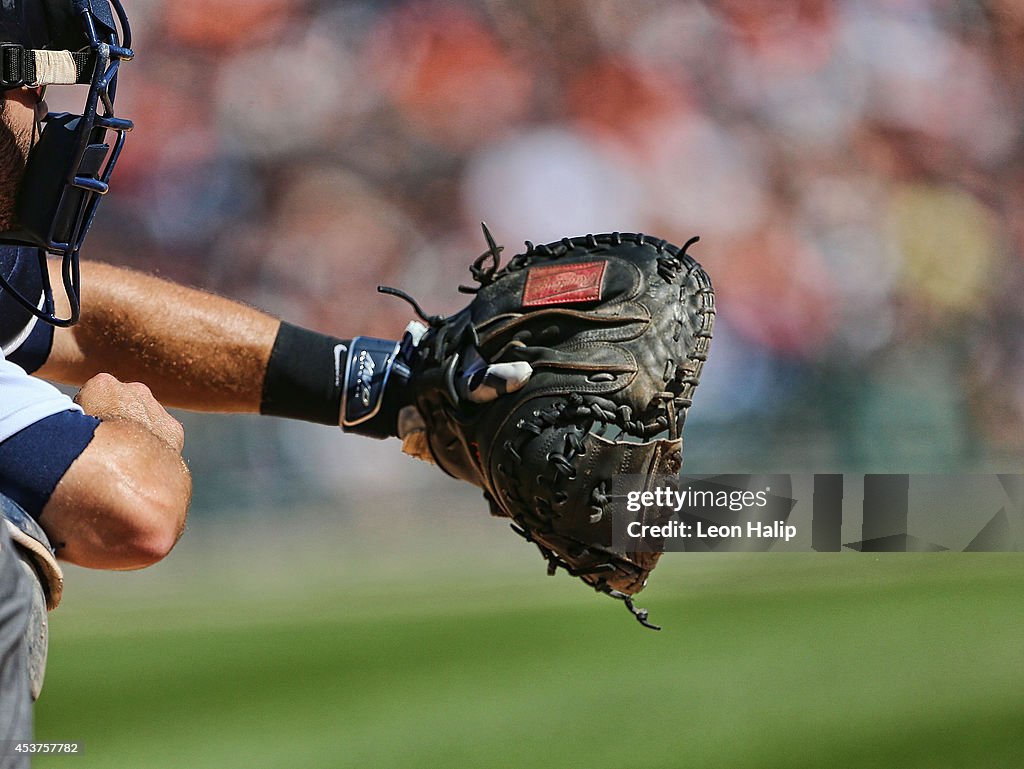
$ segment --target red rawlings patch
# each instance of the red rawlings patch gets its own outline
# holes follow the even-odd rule
[[[607,261],[593,261],[568,265],[553,265],[529,268],[523,294],[522,307],[532,307],[601,300],[603,281]]]

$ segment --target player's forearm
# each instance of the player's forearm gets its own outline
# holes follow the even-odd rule
[[[122,381],[145,381],[162,404],[195,410],[255,412],[259,409],[264,376],[279,324],[278,319],[234,301],[137,272],[83,260],[82,267],[82,312],[80,324],[68,329],[57,329],[51,354],[38,374],[64,383],[79,385],[99,372],[109,372]],[[59,282],[58,265],[51,264],[51,280]]]
[[[132,271],[101,264],[82,262],[82,318],[76,326],[55,331],[53,349],[38,375],[76,386],[99,373],[108,373],[124,382],[144,382],[162,405],[203,411],[252,412],[338,426],[345,369],[356,358],[351,342],[288,324],[241,303]],[[389,342],[376,352],[376,363],[383,367],[384,348],[389,353],[396,343]],[[51,281],[58,282],[57,264],[51,263]],[[389,424],[385,434],[395,434],[394,426]],[[66,315],[68,307],[57,308]]]

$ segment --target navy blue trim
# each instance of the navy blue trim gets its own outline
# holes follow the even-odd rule
[[[77,457],[82,453],[91,441],[100,420],[70,409],[45,418],[23,429],[0,443],[0,493],[5,494],[37,520],[57,484]]]
[[[22,294],[32,298],[34,302],[38,303],[43,293],[42,270],[46,267],[45,255],[39,248],[0,243],[0,274],[10,284]],[[14,338],[32,318],[32,314],[22,307],[9,292],[0,287],[0,337],[5,343]]]
[[[18,365],[31,374],[40,368],[47,360],[51,351],[54,334],[54,327],[40,320],[35,325],[27,338],[17,349],[7,356],[8,360]]]
[[[0,275],[17,291],[23,296],[33,298],[37,303],[43,295],[43,271],[47,270],[45,254],[38,248],[5,244],[0,244]],[[36,322],[29,337],[7,355],[8,359],[30,372],[37,370],[49,355],[52,343],[53,329],[48,324]],[[18,303],[13,294],[0,285],[0,346],[7,347],[24,332],[27,325],[35,320],[30,312]]]

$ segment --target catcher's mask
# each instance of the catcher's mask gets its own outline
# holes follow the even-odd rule
[[[15,202],[15,220],[9,229],[0,233],[0,255],[24,259],[35,257],[42,269],[43,296],[25,297],[0,272],[0,286],[32,315],[55,326],[71,326],[80,319],[79,251],[93,220],[101,197],[108,191],[109,180],[132,122],[114,115],[116,83],[120,62],[133,59],[129,24],[120,0],[2,0],[0,7],[0,90],[80,84],[89,88],[81,114],[50,113],[45,116],[39,138],[30,151]],[[45,253],[62,258],[62,280],[71,308],[67,318],[56,317],[52,290],[45,267]]]

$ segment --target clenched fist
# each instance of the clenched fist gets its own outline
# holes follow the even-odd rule
[[[87,381],[78,392],[74,399],[85,412],[102,420],[118,420],[132,422],[147,430],[179,454],[184,447],[184,430],[181,424],[164,409],[145,384],[138,382],[125,383],[106,373],[100,373]]]

